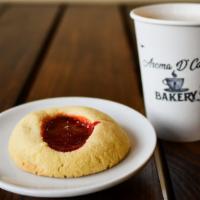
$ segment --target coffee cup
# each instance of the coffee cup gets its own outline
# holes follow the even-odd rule
[[[141,74],[144,98],[145,108],[147,117],[155,127],[158,137],[165,140],[174,141],[193,141],[200,140],[200,77],[200,21],[200,4],[190,3],[168,3],[166,4],[156,4],[137,8],[131,11],[130,15],[134,22],[135,27]]]

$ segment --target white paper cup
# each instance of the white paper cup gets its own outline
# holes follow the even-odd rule
[[[180,3],[171,3],[167,4],[161,4],[146,6],[132,10],[130,14],[132,19],[134,19],[136,34],[139,57],[142,82],[146,113],[148,118],[154,126],[157,132],[159,138],[172,141],[193,141],[200,140],[200,4]]]

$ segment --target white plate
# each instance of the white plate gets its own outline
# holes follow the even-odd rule
[[[135,173],[146,163],[153,153],[156,145],[156,135],[152,125],[148,122],[146,118],[134,110],[124,105],[117,103],[111,101],[93,98],[70,97],[57,98],[41,100],[21,105],[8,110],[0,114],[0,188],[16,193],[24,195],[40,197],[66,197],[82,195],[102,190],[115,185],[125,180]],[[46,177],[41,177],[24,172],[17,168],[9,158],[7,147],[8,143],[8,140],[12,130],[18,121],[26,114],[32,111],[43,109],[48,107],[63,106],[65,105],[82,105],[96,108],[108,114],[118,122],[128,133],[131,140],[134,145],[126,158],[120,163],[111,169],[92,175],[79,178],[65,179],[50,178]]]

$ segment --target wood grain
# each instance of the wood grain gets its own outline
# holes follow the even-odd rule
[[[170,176],[176,199],[188,200],[189,199],[195,200],[199,200],[200,196],[200,175],[199,171],[200,167],[200,142],[186,143],[181,143],[163,142],[162,145],[163,150],[166,160],[166,162],[168,166]]]
[[[0,101],[0,109],[1,111],[14,105],[23,86],[30,72],[39,53],[44,41],[47,34],[52,24],[54,18],[58,11],[58,6],[38,6],[34,5],[30,6],[22,5],[18,5],[16,6],[10,6],[4,13],[0,18],[0,76],[1,74],[0,83],[0,92],[1,96]]]
[[[64,96],[85,96],[105,98],[123,103],[143,112],[143,106],[141,94],[138,88],[138,77],[136,71],[136,65],[126,37],[121,15],[117,7],[109,6],[75,6],[69,7],[61,22],[58,32],[47,54],[34,83],[31,88],[27,97],[27,101],[49,97]],[[135,197],[138,199],[149,199],[158,200],[162,199],[161,190],[155,165],[154,159],[151,160],[146,167],[139,173],[125,183],[102,192],[82,197],[72,198],[73,199],[100,199],[107,198],[124,199],[126,194],[126,199],[131,199]],[[24,197],[25,200],[29,200],[31,197]]]
[[[138,77],[135,72],[136,67],[126,40],[124,31],[120,15],[118,9],[112,9],[112,7],[84,7],[74,7],[69,9],[64,18],[52,47],[49,52],[46,60],[43,65],[35,83],[30,92],[28,100],[38,99],[46,97],[63,96],[67,95],[70,96],[76,95],[98,97],[115,100],[132,106],[138,110],[143,110],[142,98],[138,89]]]

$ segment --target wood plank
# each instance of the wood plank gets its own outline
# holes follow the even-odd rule
[[[41,48],[49,30],[58,11],[58,6],[41,6],[34,5],[30,6],[22,5],[17,5],[15,6],[10,6],[6,11],[0,18],[0,76],[1,74],[0,83],[0,92],[1,96],[0,101],[0,109],[1,111],[15,104],[18,97],[19,93],[25,82],[27,77],[30,73],[36,59],[40,52],[40,48]]]
[[[190,199],[195,200],[199,200],[200,196],[200,175],[199,171],[200,167],[200,142],[186,143],[178,143],[166,142],[162,142],[162,145],[163,151],[166,156],[166,161],[168,166],[169,172],[171,179],[172,185],[174,190],[175,198],[185,200]]]
[[[40,52],[40,48],[41,48],[46,37],[59,10],[57,6],[35,6],[37,5],[32,6],[18,5],[19,6],[1,5],[0,8],[0,111],[8,108],[14,105],[27,78],[34,64],[34,63]],[[20,196],[4,191],[0,189],[0,200],[16,200],[20,199]]]
[[[136,73],[136,65],[132,57],[130,49],[123,25],[122,19],[118,7],[108,6],[76,6],[68,8],[65,14],[56,36],[27,98],[28,101],[49,97],[64,96],[87,96],[104,98],[114,100],[130,106],[140,111],[143,111],[142,97],[138,88],[138,77]],[[133,199],[134,196],[138,199],[149,199],[158,200],[162,199],[161,190],[155,165],[154,159],[151,160],[146,167],[138,174],[126,182],[120,185],[102,192],[78,198],[71,199],[98,199],[109,198],[124,199],[126,194],[126,199]],[[31,199],[27,197],[26,200]]]

